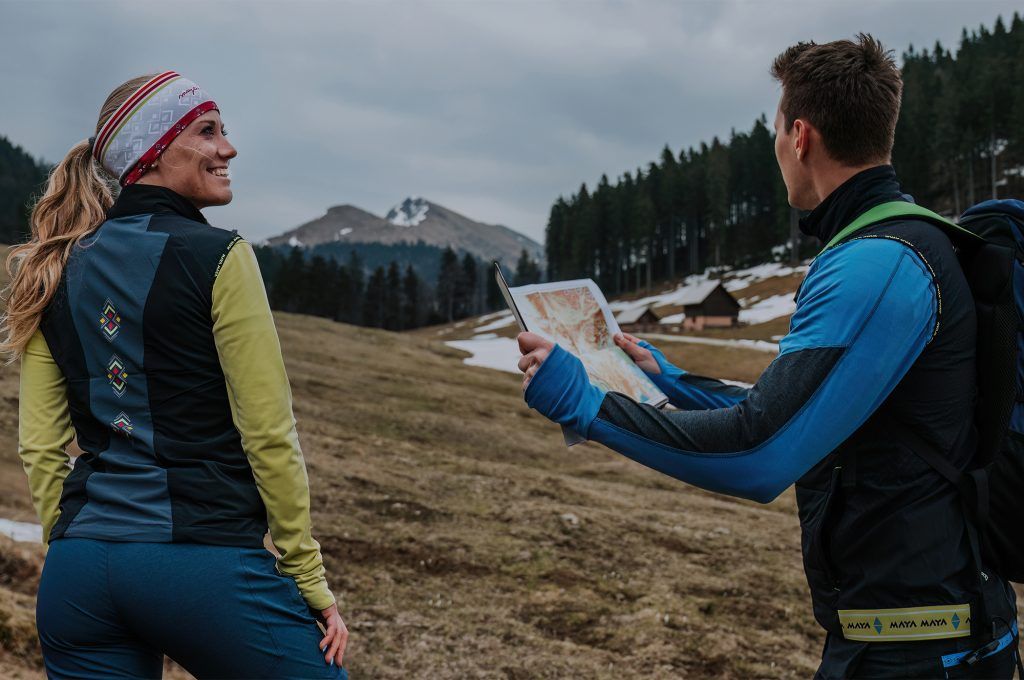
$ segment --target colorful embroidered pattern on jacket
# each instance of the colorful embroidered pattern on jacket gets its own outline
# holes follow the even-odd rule
[[[126,389],[128,374],[121,359],[117,355],[113,355],[108,363],[107,371],[107,378],[115,393],[119,398],[123,395]]]
[[[118,415],[111,423],[112,427],[116,430],[124,433],[129,436],[132,431],[133,427],[129,416],[122,411]]]
[[[114,307],[111,301],[107,299],[104,304],[101,316],[99,320],[100,326],[107,340],[112,341],[117,335],[121,327],[121,318]]]

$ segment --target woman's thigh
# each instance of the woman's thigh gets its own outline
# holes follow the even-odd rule
[[[143,642],[126,626],[111,596],[108,569],[108,552],[111,544],[105,541],[80,538],[62,538],[51,542],[44,564],[37,596],[37,627],[47,675],[52,678],[161,678],[163,664],[163,653]]]
[[[318,645],[322,635],[291,577],[278,575],[274,568],[275,558],[267,550],[179,543],[121,543],[112,551],[113,598],[136,633],[156,648],[161,650],[198,678],[346,678],[344,670],[325,664]]]

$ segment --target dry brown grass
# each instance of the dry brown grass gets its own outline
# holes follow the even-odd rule
[[[651,342],[659,348],[670,362],[692,373],[716,378],[740,381],[753,384],[776,355],[737,347],[724,347],[655,340]]]
[[[463,354],[427,337],[361,329],[296,315],[277,314],[311,486],[314,534],[322,544],[329,578],[353,635],[346,660],[354,678],[405,678],[427,673],[436,678],[745,678],[810,677],[824,637],[812,620],[801,568],[797,521],[791,491],[767,507],[703,492],[652,472],[598,445],[585,444],[566,450],[556,427],[523,405],[517,376],[462,365]],[[41,550],[0,541],[0,554],[11,555],[0,575],[0,676],[40,678],[32,599]],[[691,370],[749,381],[772,356],[743,350],[663,343],[672,358]],[[0,451],[0,478],[20,497],[5,500],[4,512],[30,507],[13,446]],[[0,375],[2,397],[15,404],[16,369]],[[0,427],[5,442],[13,442],[12,420],[5,415]],[[167,677],[188,678],[186,673],[170,665]]]
[[[353,634],[347,661],[355,677],[406,678],[427,670],[437,678],[672,677],[806,677],[814,667],[821,636],[811,620],[799,562],[797,526],[789,493],[769,507],[715,496],[654,473],[594,444],[565,449],[557,428],[524,406],[517,376],[462,365],[462,353],[427,338],[355,328],[299,315],[277,314],[277,319],[295,398],[300,437],[310,477],[315,535],[322,544],[330,580]],[[39,671],[33,639],[32,584],[4,599],[19,634],[0,638],[7,665]],[[5,496],[3,513],[32,512],[14,446],[14,419],[5,408],[0,476],[13,494]],[[17,369],[7,369],[0,380],[3,399],[16,406]]]
[[[732,292],[737,299],[757,297],[763,299],[777,295],[787,294],[793,296],[806,275],[802,273],[789,274],[791,275],[773,277],[753,283],[746,287]]]

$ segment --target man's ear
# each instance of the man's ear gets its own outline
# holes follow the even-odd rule
[[[793,133],[794,152],[798,161],[802,160],[807,155],[810,138],[810,127],[806,122],[799,118],[793,121],[792,129]]]

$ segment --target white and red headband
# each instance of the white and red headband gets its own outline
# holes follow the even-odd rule
[[[206,92],[195,83],[173,71],[167,71],[151,79],[130,96],[112,115],[97,134],[93,143],[93,154],[100,165],[117,178],[122,187],[132,184],[142,176],[176,136],[182,132],[194,119],[211,110],[219,108]]]

